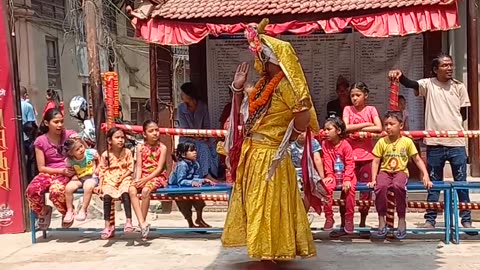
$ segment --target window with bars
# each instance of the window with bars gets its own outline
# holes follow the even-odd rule
[[[31,2],[32,8],[39,17],[43,17],[51,19],[52,19],[56,21],[64,22],[63,21],[65,17],[65,0],[31,0]]]
[[[48,83],[48,87],[55,89],[61,89],[61,81],[60,60],[58,50],[58,40],[53,38],[48,37],[46,38],[47,58],[47,63]]]
[[[133,125],[142,125],[143,122],[147,119],[148,119],[149,115],[146,110],[145,105],[148,100],[149,99],[141,98],[131,98],[130,103],[130,118]]]

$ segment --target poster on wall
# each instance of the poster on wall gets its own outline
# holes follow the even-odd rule
[[[389,86],[387,76],[389,69],[398,68],[403,70],[405,75],[413,80],[423,78],[423,35],[413,35],[401,37],[377,38],[366,37],[350,29],[343,33],[333,34],[316,33],[302,36],[290,34],[280,36],[281,40],[290,41],[297,54],[305,74],[321,126],[327,115],[326,107],[328,102],[336,98],[336,82],[339,74],[346,78],[352,83],[360,81],[366,83],[370,91],[367,103],[376,107],[381,116],[388,110]],[[229,90],[237,65],[242,62],[250,63],[251,68],[248,79],[253,81],[259,77],[253,69],[253,56],[248,49],[248,44],[241,34],[236,35],[209,37],[207,41],[207,65],[208,99],[211,122],[214,128],[219,128],[219,118],[224,106],[230,101]],[[410,116],[410,130],[423,130],[424,124],[423,99],[415,97],[413,90],[402,88],[400,94],[405,96],[407,103],[407,110]]]
[[[15,122],[16,117],[14,112],[15,102],[13,94],[13,87],[11,65],[8,44],[9,35],[6,30],[7,28],[5,17],[6,12],[4,4],[0,4],[0,99],[0,234],[15,233],[24,232],[25,229],[23,219],[23,198],[21,186],[19,159],[20,154],[16,139],[18,135]]]

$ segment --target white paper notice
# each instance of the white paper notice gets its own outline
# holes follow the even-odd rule
[[[388,71],[393,68],[398,68],[404,71],[405,75],[412,79],[418,79],[423,77],[423,35],[413,35],[404,37],[376,38],[365,37],[358,33],[350,31],[337,34],[312,34],[304,36],[292,35],[286,35],[280,36],[281,39],[291,42],[297,54],[305,74],[310,90],[320,123],[322,126],[327,113],[326,106],[329,101],[336,98],[335,88],[337,78],[340,74],[351,82],[362,81],[368,85],[370,93],[367,103],[376,107],[381,115],[388,109],[389,87],[387,76]],[[229,88],[238,64],[245,61],[251,64],[250,79],[253,81],[259,77],[253,69],[253,56],[248,49],[248,44],[242,35],[208,38],[207,45],[207,63],[208,99],[211,121],[215,128],[219,128],[219,118],[224,106],[230,101]],[[414,91],[401,88],[401,94],[405,96],[407,101],[407,109],[410,115],[410,130],[423,130],[424,123],[423,100],[414,96]]]

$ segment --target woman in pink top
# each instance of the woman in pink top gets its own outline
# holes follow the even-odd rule
[[[375,106],[366,106],[366,101],[368,98],[369,90],[366,84],[362,82],[357,82],[350,87],[350,96],[353,106],[345,106],[343,113],[343,119],[346,125],[347,132],[356,132],[360,131],[371,132],[382,132],[382,124]],[[371,182],[371,166],[373,158],[372,151],[374,146],[372,139],[347,139],[353,150],[353,155],[355,163],[355,170],[358,182],[367,183]],[[359,207],[359,211],[361,214],[361,220],[359,226],[364,228],[366,225],[366,220],[369,210],[369,206],[364,207]],[[371,200],[371,192],[362,192],[360,196],[361,200]]]
[[[40,127],[41,136],[34,141],[36,160],[39,173],[26,188],[26,197],[32,210],[37,215],[38,221],[38,226],[40,230],[47,230],[49,226],[53,207],[45,205],[44,199],[44,195],[48,190],[50,199],[59,212],[65,217],[66,211],[65,192],[65,186],[76,172],[72,169],[66,168],[63,146],[66,139],[75,136],[75,132],[64,129],[64,118],[61,112],[56,109],[51,109],[46,112]],[[73,222],[66,224],[62,223],[62,227],[67,228],[71,226]]]
[[[64,104],[61,100],[59,96],[57,91],[52,89],[47,89],[46,94],[47,103],[44,109],[43,114],[43,118],[44,118],[47,111],[51,109],[56,109],[60,111],[63,116],[64,114]]]

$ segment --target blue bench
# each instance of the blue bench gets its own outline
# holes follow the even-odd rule
[[[460,232],[469,233],[480,233],[480,228],[464,228],[460,227],[459,212],[461,210],[480,210],[480,203],[463,203],[459,202],[457,191],[460,190],[471,190],[480,189],[480,182],[454,182],[452,183],[453,209],[452,213],[453,217],[453,221],[454,239],[453,239],[456,244],[460,243]]]
[[[152,193],[152,200],[172,200],[184,196],[191,196],[200,194],[221,193],[228,194],[229,199],[233,187],[230,185],[216,185],[218,186],[208,187],[190,188],[170,187],[158,189],[155,193]],[[434,182],[433,190],[443,191],[445,204],[442,205],[444,215],[445,227],[432,229],[414,228],[407,228],[407,232],[414,233],[439,232],[443,232],[445,236],[445,243],[448,244],[452,233],[451,216],[452,216],[451,203],[446,203],[452,201],[452,184],[441,181]],[[175,233],[198,232],[200,233],[211,232],[222,232],[223,228],[151,228],[151,232],[168,233],[168,234]],[[70,228],[66,229],[60,228],[50,228],[48,231],[65,232],[98,232],[102,229],[94,228]],[[32,244],[37,242],[36,236],[37,230],[35,227],[35,217],[32,211],[30,214],[31,226]],[[408,191],[426,191],[422,183],[418,182],[407,184]],[[367,187],[365,183],[357,183],[356,191],[373,191],[373,189]],[[355,227],[356,232],[370,232],[371,228],[363,228]],[[43,238],[47,237],[47,230],[43,232]],[[341,186],[337,186],[335,191],[341,191]],[[410,206],[410,208],[420,208],[424,209],[426,207],[420,207]],[[76,192],[79,194],[84,193],[80,190]],[[120,227],[116,231],[123,231]],[[455,228],[455,233],[459,232]],[[208,197],[204,199],[209,200]],[[478,185],[480,189],[480,183]]]
[[[182,187],[172,186],[165,188],[158,189],[155,193],[152,193],[152,200],[175,200],[176,198],[187,199],[181,197],[188,196],[197,196],[197,199],[207,200],[216,194],[227,194],[227,199],[229,198],[232,190],[232,185],[220,184],[215,186],[195,187]],[[190,232],[205,233],[222,232],[223,228],[151,228],[151,232],[168,233],[185,233]],[[80,232],[84,233],[91,232],[99,232],[102,230],[98,228],[70,228],[66,229],[62,228],[49,228],[48,231],[63,232]],[[36,244],[37,240],[36,235],[38,230],[35,225],[35,214],[30,210],[31,238],[32,244]],[[43,238],[47,238],[47,231],[43,231]],[[83,192],[80,188],[76,193],[81,195]],[[119,228],[115,231],[122,231],[124,230]]]
[[[441,209],[442,207],[444,212],[444,216],[445,228],[424,229],[426,228],[407,228],[407,232],[412,233],[440,232],[444,233],[444,240],[446,244],[449,244],[452,232],[451,219],[452,212],[451,208],[451,204],[452,196],[452,188],[451,184],[443,181],[434,181],[433,184],[432,190],[442,191],[444,196],[444,204],[437,203],[417,202],[409,204],[409,208],[419,208],[424,209],[429,208],[429,205],[438,206],[434,208]],[[420,181],[408,183],[407,188],[408,191],[427,191],[426,189]],[[373,189],[367,187],[366,183],[357,183],[356,190],[357,192],[368,191],[373,191]],[[360,232],[371,232],[371,228],[366,227],[366,228],[355,227],[355,231]],[[372,204],[371,202],[358,200],[357,199],[356,203],[365,203]],[[338,185],[334,191],[341,191],[341,187],[342,186]],[[336,200],[337,203],[342,200]]]

